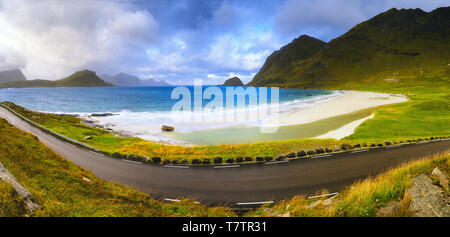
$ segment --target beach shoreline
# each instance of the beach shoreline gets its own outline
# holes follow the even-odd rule
[[[280,114],[278,121],[270,120],[267,124],[276,124],[277,121],[279,126],[297,125],[309,123],[328,118],[342,115],[373,107],[404,102],[408,101],[408,99],[405,95],[371,92],[340,90],[341,94],[323,101],[319,101],[312,106],[305,108],[301,108],[284,114]]]
[[[300,106],[291,108],[290,110],[281,112],[275,120],[272,116],[261,125],[242,124],[233,126],[226,126],[218,129],[224,130],[233,131],[238,126],[245,128],[260,128],[266,126],[273,126],[274,124],[281,127],[285,127],[297,125],[306,125],[336,117],[340,117],[375,107],[384,105],[404,102],[408,100],[407,96],[396,94],[356,91],[341,90],[335,91],[335,95],[324,97],[324,99],[315,100],[311,103],[306,103]],[[180,132],[176,135],[161,132],[160,139],[156,140],[149,139],[147,136],[137,133],[120,129],[109,123],[103,124],[98,120],[94,120],[96,127],[103,127],[115,134],[124,134],[141,138],[147,140],[164,144],[173,145],[189,146],[198,145],[206,145],[190,141],[184,135],[199,132],[202,134],[214,134],[217,129],[205,129],[193,132]],[[325,138],[341,139],[352,134],[358,126],[368,119],[373,118],[372,112],[369,116],[359,117],[326,131],[321,131],[323,132],[310,138],[326,139]],[[252,139],[247,142],[254,142]],[[183,134],[183,137],[178,135]]]

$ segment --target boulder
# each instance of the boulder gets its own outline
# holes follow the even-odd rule
[[[264,161],[264,158],[262,157],[256,157],[256,161],[260,162]]]
[[[211,159],[205,158],[202,163],[206,165],[210,164],[211,163],[210,160]]]
[[[293,158],[297,155],[293,152],[290,153],[285,156],[288,158]]]
[[[326,149],[325,147],[325,152],[329,153],[333,152],[333,150],[327,147]]]
[[[201,164],[201,163],[200,159],[193,159],[192,162],[192,164]]]
[[[165,125],[162,125],[161,130],[167,132],[169,132],[174,131],[174,127],[169,126]]]
[[[384,142],[384,144],[388,146],[388,145],[392,145],[392,143],[390,142]]]
[[[214,163],[217,164],[218,164],[222,163],[222,159],[223,161],[222,157],[215,157],[214,159]]]
[[[161,158],[159,157],[153,157],[152,160],[153,163],[160,163],[161,162]]]
[[[362,145],[363,147],[367,147],[368,146],[367,143],[363,143]]]
[[[370,147],[376,147],[376,144],[371,144]]]
[[[270,156],[266,156],[268,157],[265,157],[265,161],[270,161],[274,159]]]
[[[101,117],[112,116],[115,114],[109,113],[94,113],[90,115],[93,117]]]
[[[314,155],[315,153],[315,151],[310,150],[306,152],[308,153],[306,154],[310,155]]]
[[[318,148],[316,149],[315,150],[317,154],[325,153],[324,149],[322,148]]]
[[[277,161],[281,161],[285,159],[286,157],[282,155],[282,156],[277,157],[276,159]]]
[[[243,157],[236,157],[236,162],[243,162]]]
[[[226,162],[232,164],[230,163],[234,163],[234,159],[232,158],[230,158],[226,160]]]
[[[179,161],[178,160],[174,160],[173,159],[172,164],[179,164]]]
[[[302,151],[297,152],[297,157],[303,157],[307,155],[305,151],[302,150]]]
[[[91,140],[93,138],[91,136],[88,136],[84,137],[84,140]]]
[[[112,155],[112,157],[119,158],[121,157],[121,154],[117,152],[114,152]]]
[[[356,144],[352,147],[356,148],[360,148],[361,146],[361,144]]]
[[[166,159],[163,161],[163,165],[167,165],[171,164],[171,160],[170,159]]]
[[[351,150],[352,148],[352,146],[348,144],[342,144],[341,147],[343,150]]]
[[[252,157],[247,156],[246,158],[245,156],[245,161],[248,162],[249,162],[253,161]]]
[[[376,145],[379,147],[382,147],[384,145],[380,143]]]
[[[189,163],[188,160],[184,159],[179,163],[185,165]]]

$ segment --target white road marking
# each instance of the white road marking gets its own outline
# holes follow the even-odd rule
[[[366,149],[362,150],[353,151],[350,153],[356,153],[369,151],[369,149]]]
[[[121,159],[124,161],[137,164],[142,164],[142,162],[133,161],[124,159]]]
[[[417,142],[417,144],[421,144],[428,143],[431,141],[419,141],[421,142]]]
[[[168,165],[164,165],[164,167],[171,168],[189,168],[189,166],[176,166]]]
[[[308,197],[308,199],[310,199],[322,197],[333,196],[338,194],[338,192],[336,192],[327,194],[312,196]]]
[[[285,163],[290,161],[288,160],[283,160],[285,161],[279,161],[267,162],[264,164],[270,164]]]
[[[177,199],[173,199],[165,198],[166,201],[176,202],[180,202],[181,201]]]
[[[249,202],[237,203],[237,205],[253,205],[266,204],[270,203],[271,204],[275,202],[273,201],[264,201],[260,202]]]
[[[387,148],[391,148],[400,147],[403,145],[394,145],[390,146],[385,147]]]
[[[226,166],[214,166],[214,168],[233,168],[240,167],[240,165],[230,165]]]
[[[314,156],[310,158],[313,159],[326,157],[329,157],[333,155],[322,155],[320,156]]]

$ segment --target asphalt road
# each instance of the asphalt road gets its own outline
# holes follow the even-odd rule
[[[40,141],[62,156],[80,166],[92,171],[100,178],[132,186],[158,199],[172,199],[189,198],[210,205],[251,206],[255,202],[275,201],[289,198],[297,194],[313,195],[318,191],[325,189],[331,192],[337,192],[357,180],[371,176],[406,162],[418,159],[422,157],[450,149],[450,140],[441,140],[424,143],[403,145],[399,147],[370,149],[366,151],[352,153],[348,152],[334,154],[330,156],[311,159],[300,159],[282,163],[260,164],[226,168],[202,167],[177,168],[138,163],[108,157],[80,147],[62,141],[32,126],[4,108],[0,106],[0,116],[19,129],[33,134],[38,137]]]

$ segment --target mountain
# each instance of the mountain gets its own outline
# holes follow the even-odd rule
[[[227,79],[222,86],[244,86],[244,85],[241,80],[237,77],[233,77],[228,79]]]
[[[139,78],[135,76],[123,73],[118,73],[117,75],[111,76],[106,74],[102,75],[101,76],[102,79],[113,84],[115,86],[166,86],[171,85],[163,81],[156,81],[152,79],[142,80]]]
[[[111,86],[111,84],[107,83],[98,77],[95,72],[88,70],[82,70],[84,71],[79,71],[73,74],[66,78],[60,80],[54,81],[38,79],[36,80],[14,81],[0,83],[0,88],[15,88],[38,87],[94,87]]]
[[[0,83],[2,82],[21,81],[25,81],[26,79],[24,75],[20,69],[14,69],[10,70],[0,71]]]
[[[450,57],[450,7],[443,7],[428,13],[418,9],[391,9],[357,25],[341,36],[326,43],[307,36],[302,36],[285,46],[268,57],[264,65],[248,85],[253,86],[273,86],[303,88],[349,88],[356,83],[379,84],[384,84],[404,78],[421,78],[432,75],[450,75],[449,61]]]

